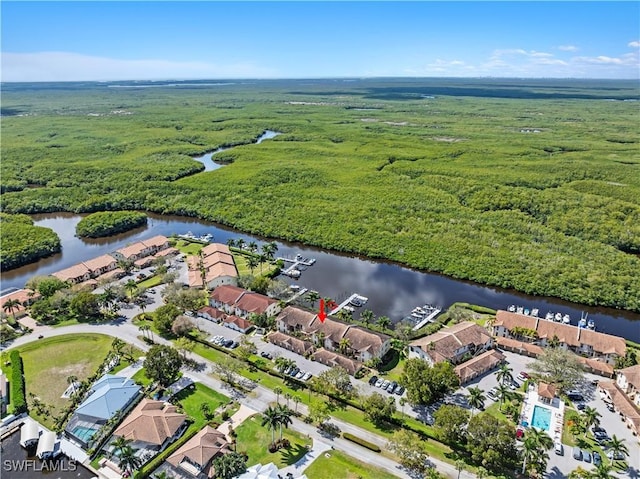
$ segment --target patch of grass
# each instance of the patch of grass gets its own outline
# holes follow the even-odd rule
[[[512,420],[503,413],[500,409],[500,405],[499,401],[495,401],[490,406],[485,409],[485,412],[502,421],[512,423]],[[503,408],[507,407],[503,403]]]
[[[43,403],[54,408],[51,413],[37,418],[47,427],[53,427],[53,415],[67,405],[68,400],[60,397],[68,386],[67,378],[73,375],[81,381],[86,379],[93,374],[111,349],[112,338],[108,336],[99,334],[72,334],[42,339],[19,348],[23,359],[28,400],[29,402],[29,392],[40,398]]]
[[[272,462],[279,468],[293,464],[304,455],[308,451],[307,446],[311,446],[312,440],[296,432],[288,429],[283,429],[283,437],[289,440],[291,444],[288,449],[281,449],[273,454],[268,451],[268,447],[272,440],[272,432],[266,428],[261,426],[261,415],[254,415],[247,419],[239,426],[235,430],[237,434],[237,448],[238,452],[246,452],[248,456],[247,466],[249,466],[260,463],[265,464]],[[274,434],[276,439],[279,438],[279,430],[276,430]]]
[[[54,328],[58,328],[63,327],[80,324],[77,319],[66,319],[51,325]]]
[[[240,276],[245,275],[266,275],[274,270],[275,270],[276,266],[267,262],[258,265],[252,272],[248,265],[248,259],[252,254],[248,252],[241,253],[234,249],[232,252],[235,264],[237,269]]]
[[[564,423],[562,433],[562,442],[567,445],[572,446],[576,445],[577,439],[571,431],[571,425],[575,420],[579,419],[579,413],[572,409],[565,409]]]
[[[204,246],[204,245],[200,243],[187,241],[183,239],[179,239],[176,243],[175,248],[179,250],[182,253],[186,255],[198,255]]]
[[[145,373],[145,369],[143,368],[136,373],[130,378],[138,384],[142,385],[144,388],[152,383],[152,380],[148,378],[147,377]]]
[[[213,412],[219,407],[230,402],[228,397],[200,383],[195,383],[194,387],[186,389],[177,394],[175,398],[180,404],[185,412],[194,420],[194,424],[199,429],[204,426],[207,422],[200,408],[202,403],[208,403]]]
[[[161,284],[161,276],[159,275],[155,275],[150,277],[149,277],[138,283],[138,287],[147,289],[152,288]]]
[[[339,451],[333,450],[320,456],[304,471],[309,479],[322,479],[326,478],[339,479],[391,479],[397,477],[384,470],[372,466],[358,460]]]

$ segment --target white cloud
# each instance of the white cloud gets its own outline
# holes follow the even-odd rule
[[[634,48],[640,48],[640,41],[630,41],[627,46]]]
[[[221,65],[205,62],[180,62],[154,59],[128,60],[84,55],[67,52],[39,52],[37,53],[2,53],[2,81],[16,82],[25,81],[89,81],[126,80],[130,79],[143,80],[174,79],[242,78],[272,78],[278,75],[276,71],[247,62],[228,65]]]
[[[576,46],[572,45],[561,45],[557,47],[558,50],[572,52],[578,51],[580,49]]]

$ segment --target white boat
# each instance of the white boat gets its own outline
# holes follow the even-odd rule
[[[345,306],[343,306],[342,310],[343,309],[349,312],[353,313],[356,310],[352,307],[347,305]]]
[[[595,330],[595,322],[591,319],[590,318],[587,322],[587,328],[593,330]]]
[[[554,316],[553,312],[550,311],[546,314],[545,319],[549,321],[553,321],[554,317]]]
[[[562,320],[562,314],[558,312],[559,313],[555,313],[554,320],[558,322],[561,322]]]
[[[531,315],[534,317],[538,317],[539,311],[539,309],[537,308],[533,308],[531,311]]]
[[[510,312],[514,312],[516,311],[516,307],[515,305],[511,305],[508,307],[508,311]]]
[[[587,320],[585,318],[581,318],[579,321],[578,326],[580,328],[586,328],[587,324]]]
[[[524,308],[522,306],[518,306],[516,309],[516,312],[519,314],[524,314]]]
[[[564,314],[562,317],[562,322],[565,324],[570,324],[570,316],[568,314]]]

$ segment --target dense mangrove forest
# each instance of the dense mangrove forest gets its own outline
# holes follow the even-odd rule
[[[2,238],[0,252],[0,270],[4,271],[24,265],[61,251],[60,238],[52,229],[33,225],[33,220],[27,215],[19,214],[15,215],[0,213],[0,230]]]
[[[163,83],[125,82],[3,85],[1,190],[3,211],[10,213],[77,212],[132,210],[197,217],[253,233],[397,262],[454,277],[580,303],[640,311],[640,150],[637,144],[639,85],[632,81],[416,79],[334,80]],[[223,146],[234,146],[224,153],[225,167],[208,173],[193,157]],[[265,129],[282,133],[260,145],[252,143]],[[6,253],[3,221],[3,259]]]
[[[76,226],[76,235],[80,237],[96,238],[108,236],[123,232],[145,225],[147,222],[147,217],[144,213],[132,211],[116,211],[112,212],[108,211],[106,212],[97,212],[89,215],[80,220]]]

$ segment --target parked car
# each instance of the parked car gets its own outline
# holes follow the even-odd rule
[[[307,372],[307,374],[306,372],[302,378],[303,381],[308,381],[312,376],[313,375],[309,372]]]
[[[230,339],[225,339],[223,343],[224,346],[229,348],[234,342],[234,341]]]
[[[624,453],[620,452],[618,452],[614,454],[614,451],[613,450],[609,450],[607,453],[607,458],[609,458],[611,460],[621,460],[625,459],[625,457]]]
[[[374,376],[371,377],[368,382],[369,382],[370,385],[375,385],[378,379],[378,377],[374,375]]]
[[[578,447],[574,447],[573,450],[573,458],[579,461],[583,460],[582,459],[582,450]]]
[[[384,382],[384,380],[382,379],[378,379],[375,384],[375,387],[381,388]]]
[[[564,448],[562,443],[560,442],[555,442],[554,447],[554,451],[556,455],[564,456]]]
[[[239,345],[240,344],[236,341],[232,341],[232,342],[229,346],[230,349],[234,349],[238,347]]]
[[[605,404],[608,410],[612,412],[615,412],[615,408],[612,402],[606,402]]]
[[[289,373],[293,368],[294,367],[289,366],[288,367],[284,369],[283,374],[288,375]]]
[[[388,386],[386,390],[389,394],[393,394],[397,386],[397,382],[393,381],[394,382],[391,382],[389,386]]]
[[[486,393],[486,396],[490,399],[495,401],[497,400],[496,391],[497,393],[497,388],[494,387]]]
[[[567,396],[571,401],[576,402],[580,402],[584,401],[583,395],[578,391],[572,390],[567,393]]]
[[[598,451],[593,451],[592,455],[593,457],[593,463],[595,466],[599,466],[602,462],[602,460],[601,456]]]
[[[528,379],[529,379],[530,376],[526,372],[522,371],[516,376],[516,379],[523,382]]]
[[[289,373],[290,376],[295,377],[300,370],[298,367],[294,367]]]
[[[583,460],[588,463],[591,463],[591,456],[590,452],[586,450],[582,450],[582,452]]]
[[[306,373],[306,372],[301,370],[301,371],[298,372],[295,377],[297,378],[295,379],[302,379]]]
[[[519,383],[516,381],[511,381],[509,385],[509,388],[512,390],[516,390],[520,387],[520,383]]]
[[[382,389],[387,390],[385,389],[389,386],[390,382],[391,381],[385,380],[384,380],[381,386]]]
[[[267,359],[272,359],[272,355],[269,352],[265,351],[260,352],[261,356]]]
[[[577,410],[582,411],[586,408],[586,404],[581,402],[579,403],[577,403],[576,406]]]
[[[402,385],[398,385],[395,391],[395,394],[400,395],[404,394],[405,390],[405,389]]]

